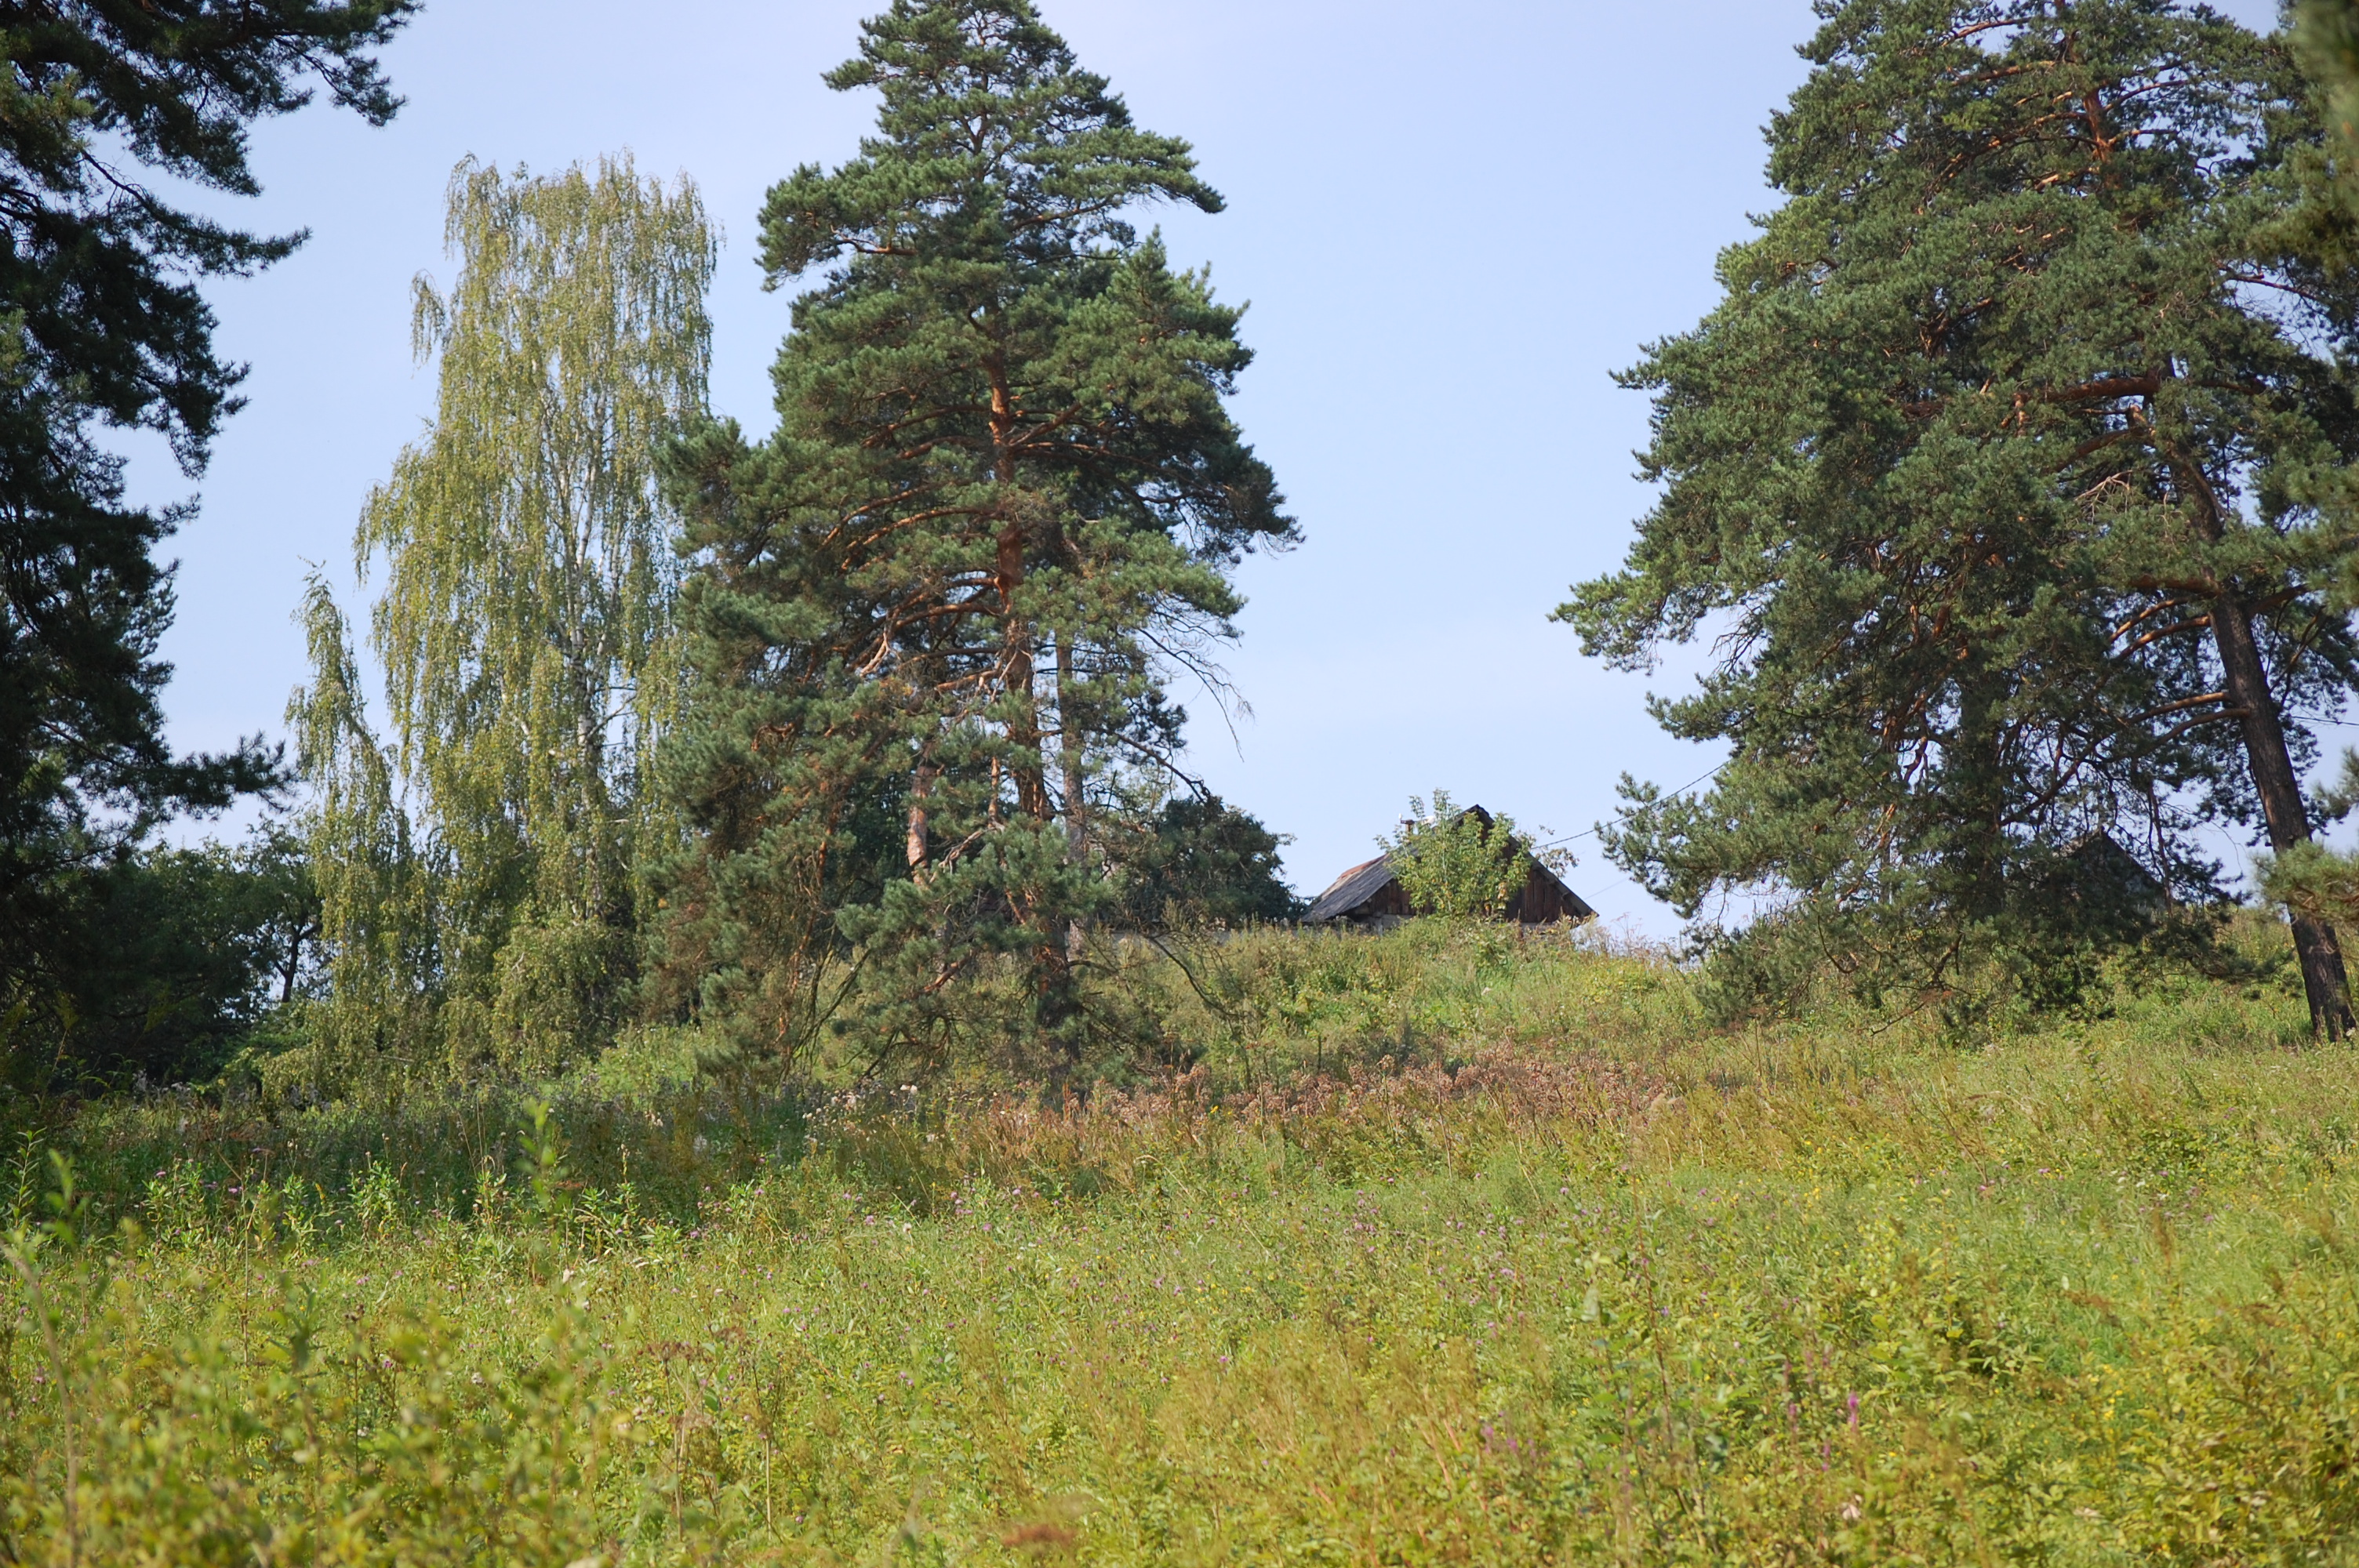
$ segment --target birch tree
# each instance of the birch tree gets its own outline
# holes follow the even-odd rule
[[[453,1063],[543,1069],[593,1038],[617,1013],[634,968],[641,860],[662,830],[648,762],[678,697],[679,654],[671,623],[679,568],[656,471],[665,443],[704,409],[711,336],[704,299],[716,257],[714,233],[693,186],[642,179],[626,156],[544,178],[462,162],[451,181],[445,240],[458,269],[446,293],[421,276],[415,287],[414,349],[440,373],[435,418],[366,501],[354,546],[363,581],[382,575],[369,640],[386,676],[391,768],[407,792],[436,882],[433,973],[410,976],[408,989],[439,997],[441,1037]]]

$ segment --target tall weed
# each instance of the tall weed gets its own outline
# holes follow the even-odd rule
[[[924,1084],[753,1084],[711,1071],[642,1074],[630,1096],[566,1081],[504,1104],[481,1095],[372,1108],[157,1103],[90,1108],[59,1130],[97,1191],[18,1204],[16,1310],[0,1316],[0,1561],[315,1563],[1042,1562],[2336,1563],[2359,1535],[2359,1209],[2350,1052],[2282,1047],[2282,987],[2265,979],[2133,997],[2106,1016],[1962,1047],[1934,1024],[1843,1012],[1721,1034],[1699,1027],[1681,972],[1652,957],[1443,940],[1415,930],[1375,942],[1254,933],[1125,975],[1183,1053],[1045,1098],[976,1070]]]

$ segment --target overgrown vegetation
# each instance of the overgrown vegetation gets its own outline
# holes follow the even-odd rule
[[[1446,790],[1435,789],[1430,807],[1422,797],[1411,797],[1411,816],[1381,841],[1389,864],[1415,912],[1457,921],[1490,921],[1504,918],[1525,883],[1528,861],[1539,855],[1560,863],[1571,859],[1562,853],[1544,851],[1507,816],[1495,816],[1478,806],[1457,809]]]
[[[102,212],[51,167],[53,207],[111,243],[167,382],[108,394],[27,318],[9,330],[49,357],[0,403],[0,477],[33,558],[103,565],[90,624],[9,599],[0,764],[18,784],[0,877],[1,925],[0,1564],[871,1562],[2349,1563],[2359,1560],[2359,1060],[2336,934],[2359,907],[2353,860],[2313,841],[2359,785],[2303,795],[2309,723],[2359,679],[2350,499],[2352,294],[2340,6],[2306,5],[2305,54],[2170,0],[1825,0],[1811,77],[1771,130],[1783,206],[1724,261],[1729,301],[1647,360],[1663,495],[1623,574],[1582,586],[1563,612],[1594,652],[1633,665],[1724,616],[1720,665],[1666,722],[1734,751],[1701,800],[1633,786],[1607,850],[1692,917],[1733,895],[1767,912],[1687,964],[1597,934],[1501,924],[1540,846],[1438,792],[1384,848],[1418,918],[1379,936],[1291,930],[1277,834],[1187,778],[1176,674],[1220,687],[1241,556],[1296,539],[1273,476],[1230,418],[1242,316],[1133,223],[1157,200],[1219,210],[1184,141],[1145,132],[1024,0],[892,0],[830,83],[882,100],[858,157],[781,180],[761,221],[770,281],[811,280],[777,366],[779,426],[758,444],[704,408],[713,232],[695,195],[611,160],[544,179],[463,163],[451,184],[452,288],[419,290],[418,345],[440,369],[437,418],[363,514],[389,728],[380,741],[353,634],[321,579],[301,608],[315,673],[290,709],[309,800],[237,850],[147,845],[164,814],[284,783],[264,750],[174,762],[156,741],[166,515],[131,511],[86,436],[104,420],[165,428],[193,467],[232,387],[196,297],[155,269],[235,270],[287,250],[135,202]],[[180,171],[243,190],[242,124],[298,102],[297,60],[373,120],[394,108],[369,59],[409,7],[286,1],[225,53],[124,35],[126,58],[171,58],[190,98],[91,95],[68,59],[82,11],[24,40],[11,168],[79,155],[82,114]],[[2271,913],[2233,906],[2191,834],[2207,820],[2260,825]],[[71,643],[96,706],[48,752],[26,749],[59,697],[19,677]]]
[[[876,95],[876,134],[841,168],[798,168],[770,191],[760,227],[767,281],[804,287],[775,373],[779,425],[759,443],[705,406],[713,232],[691,185],[643,181],[624,157],[539,179],[465,161],[451,184],[451,288],[418,293],[417,345],[440,373],[437,419],[364,506],[356,551],[385,576],[367,644],[386,680],[382,730],[353,631],[321,579],[301,605],[314,673],[291,707],[318,950],[306,989],[190,956],[253,946],[244,871],[197,887],[133,813],[108,855],[44,883],[53,973],[0,994],[11,1076],[21,1089],[201,1079],[224,1065],[331,1096],[544,1078],[638,1033],[686,1030],[740,1058],[846,1054],[915,1078],[988,1048],[1001,1071],[1081,1083],[1151,1044],[1105,940],[1288,919],[1277,834],[1189,778],[1177,677],[1199,676],[1217,701],[1241,556],[1297,540],[1274,478],[1232,418],[1243,316],[1136,225],[1161,200],[1219,210],[1184,141],[1142,129],[1026,0],[895,0],[828,83]],[[1809,79],[1770,128],[1779,207],[1724,262],[1728,300],[1631,375],[1658,398],[1650,467],[1666,483],[1623,572],[1582,586],[1563,610],[1591,653],[1634,665],[1726,617],[1705,687],[1659,710],[1676,732],[1733,746],[1701,796],[1644,787],[1599,833],[1607,854],[1692,921],[1720,1019],[1792,1016],[1836,979],[1863,1004],[1929,1007],[1963,1035],[2030,1013],[2082,1011],[2124,961],[2234,966],[2207,946],[2228,895],[2198,829],[2238,824],[2267,838],[2266,893],[2291,913],[2316,1027],[2337,1037],[2350,1016],[2335,926],[2354,910],[2352,863],[2314,840],[2342,802],[2299,780],[2354,677],[2346,341],[2358,317],[2320,7],[2300,48],[2169,0],[1851,0],[1824,7]],[[1528,842],[1437,801],[1386,848],[1414,908],[1473,920],[1500,914]]]
[[[1957,1050],[1925,1023],[1836,1011],[1734,1036],[1700,1032],[1690,980],[1654,957],[1413,925],[1381,939],[1257,935],[1182,950],[1195,979],[1143,963],[1132,979],[1202,1052],[1191,1064],[1050,1102],[967,1075],[922,1091],[697,1068],[686,1041],[647,1037],[547,1087],[547,1111],[486,1092],[368,1107],[161,1096],[19,1130],[14,1305],[0,1344],[5,1551],[12,1561],[334,1562],[1055,1561],[2333,1562],[2359,1527],[2359,1302],[2350,1056],[2314,1051],[2282,931],[2240,930],[2260,979],[2241,989],[2191,978],[2122,989],[2114,1015]],[[80,1184],[60,1206],[47,1142],[67,1150]]]

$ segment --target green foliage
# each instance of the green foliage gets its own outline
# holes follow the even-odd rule
[[[1380,840],[1386,858],[1416,912],[1460,921],[1498,919],[1523,888],[1538,846],[1506,816],[1494,816],[1479,807],[1455,808],[1447,792],[1435,789],[1430,811],[1425,800],[1411,796],[1410,814],[1396,833]]]
[[[342,1087],[409,1076],[429,1065],[440,971],[440,879],[397,795],[396,766],[370,728],[357,659],[346,622],[325,581],[313,576],[299,611],[313,679],[289,701],[288,718],[296,738],[299,772],[312,792],[309,831],[311,873],[321,896],[329,999],[312,1021],[311,1036],[290,1066],[315,1086]]]
[[[1185,950],[1275,1003],[1279,981],[1469,1004],[1445,1059],[1353,1055],[1320,1074],[1257,1072],[1227,1043],[1186,1073],[1076,1100],[837,1093],[790,1138],[722,1094],[602,1116],[580,1092],[483,1117],[388,1102],[375,1126],[396,1157],[332,1169],[324,1134],[371,1136],[336,1107],[95,1106],[52,1134],[74,1146],[76,1214],[15,1278],[25,1310],[0,1318],[0,1548],[16,1561],[603,1561],[621,1564],[924,1554],[981,1562],[1337,1559],[1409,1563],[2334,1562],[2359,1524],[2350,1392],[2359,1373],[2350,1054],[2282,1048],[2307,1033],[2290,968],[2245,989],[2185,974],[2124,986],[2117,1016],[1953,1050],[1931,1029],[1851,1005],[1734,1036],[1699,1030],[1686,977],[1659,959],[1538,940],[1487,956],[1437,922],[1368,940],[1265,931]],[[33,1155],[9,1248],[62,1219],[55,1168]],[[419,1184],[422,1162],[483,1138],[474,1203]],[[114,1222],[131,1173],[140,1229]]]
[[[142,1078],[156,1083],[203,1081],[219,1070],[256,1029],[292,1011],[317,968],[320,906],[296,838],[279,822],[264,822],[238,847],[212,844],[192,849],[152,849],[86,872],[52,905],[49,944],[63,959],[55,1011],[45,1022],[57,1032],[46,1059],[19,1052],[15,1087],[40,1091],[126,1087]]]
[[[293,1005],[315,970],[320,908],[298,847],[285,827],[274,823],[259,827],[243,846],[151,851],[89,880],[86,904],[75,911],[87,935],[73,991],[76,1017],[68,1048],[85,1071],[119,1085],[137,1074],[158,1083],[201,1081],[212,1076],[240,1042],[266,1020]]]
[[[321,863],[335,981],[321,1024],[320,1070],[332,1076],[385,1057],[413,1070],[546,1072],[605,1040],[625,1011],[643,917],[642,861],[672,848],[677,829],[652,788],[652,758],[677,704],[681,664],[672,623],[677,559],[655,473],[659,451],[686,421],[703,416],[711,335],[703,303],[716,245],[694,188],[642,181],[626,158],[539,179],[462,163],[452,176],[446,238],[461,266],[448,296],[418,282],[415,346],[440,370],[436,424],[368,500],[355,544],[363,568],[384,565],[372,642],[386,670],[393,744],[381,747],[369,727],[342,616],[316,582],[306,610],[316,679],[293,706],[305,775],[321,794],[312,851]]]
[[[1122,878],[1122,901],[1116,919],[1136,931],[1209,927],[1240,928],[1256,923],[1286,920],[1299,913],[1300,903],[1282,880],[1279,850],[1286,838],[1270,832],[1257,818],[1214,795],[1188,793],[1167,799],[1157,812],[1101,813],[1096,828]]]
[[[1243,550],[1294,537],[1270,473],[1242,440],[1223,403],[1250,357],[1203,274],[1173,272],[1158,238],[1136,233],[1130,213],[1159,199],[1219,210],[1180,141],[1147,133],[1022,0],[895,0],[829,84],[879,92],[878,132],[840,169],[799,168],[768,194],[762,259],[774,286],[826,269],[800,297],[777,368],[778,430],[759,448],[721,425],[683,444],[674,468],[699,564],[686,600],[697,678],[673,756],[675,787],[701,837],[669,888],[675,985],[751,1048],[783,1055],[808,1048],[843,997],[828,977],[847,957],[860,972],[859,1027],[881,1053],[935,1056],[961,1033],[963,981],[1015,965],[1024,973],[1019,1034],[1079,1053],[1088,1030],[1071,958],[1079,930],[1115,901],[1092,816],[1133,773],[1169,766],[1184,717],[1162,694],[1172,663],[1201,669],[1239,604],[1227,573]],[[900,819],[890,839],[875,831],[888,806]]]
[[[2256,879],[2265,896],[2295,911],[2334,923],[2359,921],[2359,855],[2332,849],[2315,840],[2290,847],[2280,854],[2256,858]],[[2315,813],[2323,823],[2344,819],[2359,803],[2359,751],[2346,750],[2336,782],[2315,792]]]
[[[2337,851],[2312,841],[2293,848],[2283,854],[2267,858],[2260,866],[2262,890],[2269,899],[2328,918],[2348,920],[2359,912],[2359,857]]]
[[[1721,652],[1698,693],[1657,704],[1673,734],[1731,744],[1732,759],[1701,798],[1626,786],[1635,810],[1603,834],[1609,856],[1691,918],[1721,900],[1767,905],[1787,926],[1815,925],[1869,986],[1945,989],[1989,954],[2005,954],[2027,986],[2084,968],[2078,953],[2145,939],[2154,887],[2201,904],[2216,873],[2195,835],[2207,819],[2261,824],[2279,849],[2309,835],[2296,774],[2312,742],[2293,713],[2334,708],[2350,682],[2354,648],[2335,581],[2353,544],[2347,330],[2355,314],[2349,269],[2319,265],[2318,124],[2282,49],[2210,12],[2154,0],[1952,4],[1946,0],[1857,0],[1825,7],[1809,79],[1771,124],[1771,177],[1786,200],[1720,263],[1726,298],[1695,331],[1660,342],[1626,379],[1656,397],[1647,473],[1667,486],[1621,573],[1582,585],[1561,611],[1591,652],[1633,668],[1709,627]],[[2101,832],[2143,866],[2146,884],[2073,881],[2073,857]],[[2304,945],[2321,1024],[2348,1015],[2331,930]]]
[[[412,0],[162,0],[153,5],[83,4],[12,8],[0,25],[0,179],[10,194],[0,209],[0,1078],[39,1079],[68,1049],[75,994],[92,983],[80,970],[81,908],[103,896],[87,880],[132,854],[160,821],[182,810],[212,811],[281,780],[277,757],[256,739],[223,756],[175,757],[165,743],[160,695],[169,672],[156,653],[171,614],[170,571],[154,551],[193,512],[193,503],[144,508],[127,503],[124,463],[104,432],[146,428],[167,438],[184,474],[199,473],[244,372],[214,356],[203,279],[252,273],[290,254],[301,236],[262,237],[196,214],[141,178],[235,196],[257,192],[245,135],[253,122],[300,107],[317,85],[374,124],[397,108],[373,61],[413,8]]]

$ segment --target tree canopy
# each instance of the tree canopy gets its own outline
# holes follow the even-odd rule
[[[1202,665],[1239,604],[1227,572],[1243,551],[1295,537],[1271,475],[1231,423],[1223,401],[1250,357],[1204,274],[1173,270],[1159,238],[1135,231],[1132,210],[1162,200],[1218,211],[1183,142],[1145,131],[1023,0],[895,0],[829,84],[879,93],[878,131],[838,170],[805,166],[772,189],[763,213],[763,260],[774,285],[818,272],[774,369],[780,426],[759,448],[719,426],[681,451],[677,470],[700,565],[689,595],[699,677],[674,774],[703,842],[678,882],[674,951],[721,996],[756,999],[766,1037],[791,1041],[811,1018],[820,957],[848,942],[899,1008],[884,1036],[920,1044],[937,1026],[944,987],[997,956],[1021,964],[1035,1024],[1053,1034],[1072,1023],[1074,932],[1117,896],[1090,828],[1107,778],[1125,768],[1170,768],[1184,715],[1165,697],[1169,671]],[[899,817],[893,843],[879,838],[879,808]]]
[[[306,771],[321,790],[315,836],[340,989],[369,1000],[353,1020],[382,1021],[388,991],[429,1001],[443,1044],[462,1069],[478,1057],[545,1069],[603,1036],[621,1011],[637,957],[641,859],[666,819],[650,785],[655,747],[679,697],[674,518],[658,492],[657,463],[668,441],[704,413],[712,333],[703,301],[716,256],[714,236],[694,188],[641,179],[626,157],[541,178],[462,162],[451,179],[447,242],[460,266],[448,294],[417,282],[415,348],[440,368],[435,423],[367,500],[354,546],[363,568],[385,573],[371,640],[386,673],[393,744],[382,747],[367,724],[347,629],[322,589],[310,601],[315,680],[293,708]]]
[[[1446,791],[1436,788],[1430,801],[1411,796],[1410,814],[1396,832],[1382,838],[1386,859],[1415,913],[1460,921],[1487,921],[1500,918],[1525,887],[1530,863],[1540,852],[1538,845],[1508,816],[1491,815],[1478,806],[1458,807]]]
[[[1644,473],[1665,487],[1622,572],[1581,585],[1561,611],[1593,654],[1641,667],[1665,644],[1709,632],[1718,654],[1696,694],[1656,704],[1672,733],[1733,747],[1710,793],[1690,800],[1630,784],[1636,810],[1605,835],[1610,855],[1691,918],[1731,901],[1767,900],[1756,937],[1800,935],[1865,974],[1948,984],[1974,954],[2008,957],[2024,984],[2070,984],[2076,950],[2136,937],[2152,920],[2151,898],[2058,897],[2085,847],[2103,835],[2182,899],[2207,895],[2216,874],[2193,833],[2207,819],[2255,824],[2277,849],[2310,836],[2297,773],[2312,750],[2307,718],[2340,705],[2358,652],[2333,583],[2354,542],[2348,465],[2359,435],[2343,358],[2359,296],[2306,246],[2319,120],[2287,50],[2208,11],[2158,0],[1849,0],[1824,5],[1809,79],[1770,124],[1770,177],[1786,200],[1720,262],[1725,299],[1696,330],[1658,342],[1625,381],[1656,399]],[[2307,917],[2296,928],[2317,1022],[2336,1033],[2350,1023],[2334,932]]]
[[[1282,881],[1280,850],[1286,840],[1250,814],[1213,795],[1183,792],[1165,801],[1159,810],[1128,812],[1116,820],[1107,838],[1108,858],[1120,873],[1121,903],[1114,917],[1134,929],[1234,928],[1292,918],[1300,912],[1300,903]]]

